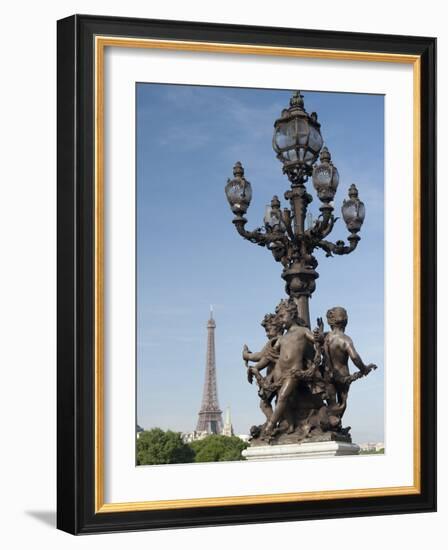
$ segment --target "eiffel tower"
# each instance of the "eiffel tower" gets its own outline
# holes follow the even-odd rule
[[[213,315],[213,311],[211,307],[210,312],[210,317],[207,324],[207,330],[208,334],[207,339],[206,369],[201,409],[198,416],[196,431],[206,432],[210,434],[221,434],[223,427],[222,412],[220,409],[218,400],[216,374],[215,347],[214,333],[216,325]]]

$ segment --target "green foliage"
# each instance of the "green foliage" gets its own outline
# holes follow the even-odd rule
[[[360,454],[384,454],[386,449],[382,448],[378,450],[373,449],[371,450],[362,450],[361,449]]]
[[[195,453],[195,462],[206,462],[229,461],[245,460],[241,453],[249,445],[236,436],[231,437],[220,435],[210,435],[201,440],[193,441],[190,445]]]
[[[188,444],[182,443],[181,434],[169,430],[165,432],[159,428],[155,428],[148,431],[142,431],[137,441],[137,465],[146,465],[203,462],[231,461],[244,460],[241,453],[249,445],[236,436],[229,437],[220,435],[211,435]]]
[[[144,465],[184,463],[194,462],[195,454],[192,448],[188,445],[183,443],[180,434],[169,430],[165,432],[159,428],[155,428],[148,431],[143,431],[137,441],[137,465]]]

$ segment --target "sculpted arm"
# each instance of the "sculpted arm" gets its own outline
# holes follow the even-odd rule
[[[265,368],[272,363],[271,359],[269,357],[265,356],[263,358],[250,368],[259,371]]]
[[[246,361],[251,361],[257,363],[254,365],[250,368],[259,371],[265,368],[271,364],[276,359],[275,355],[277,354],[273,351],[269,341],[260,352],[255,352],[253,353],[248,350],[246,345],[243,350],[243,359]]]
[[[346,341],[347,351],[349,355],[350,358],[354,364],[361,372],[365,372],[369,368],[364,363],[362,359],[356,349],[350,337],[346,336]]]
[[[305,331],[305,336],[308,341],[313,344],[315,343],[315,336],[313,332],[310,329],[306,328]]]
[[[257,362],[261,360],[263,356],[263,350],[259,352],[250,352],[247,347],[246,345],[243,350],[243,358],[246,362],[247,361]]]

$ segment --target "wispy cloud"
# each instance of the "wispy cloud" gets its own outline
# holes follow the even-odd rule
[[[161,105],[153,106],[149,105],[140,110],[140,116],[149,121],[153,118],[155,108],[171,114],[164,119],[163,124],[158,124],[155,138],[159,145],[173,147],[173,152],[180,151],[189,152],[201,149],[207,145],[215,144],[219,145],[225,139],[227,153],[234,153],[237,157],[241,150],[241,142],[245,142],[250,135],[252,146],[254,141],[265,141],[267,132],[272,126],[272,119],[278,116],[284,105],[278,100],[262,106],[252,103],[250,93],[245,94],[244,89],[239,97],[235,96],[235,89],[212,88],[196,86],[167,86],[162,96],[157,98]],[[227,132],[234,132],[235,138],[229,148],[228,135],[222,136],[223,129]]]

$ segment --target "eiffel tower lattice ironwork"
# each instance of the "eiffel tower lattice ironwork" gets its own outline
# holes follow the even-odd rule
[[[219,406],[217,390],[215,350],[215,332],[216,324],[213,315],[213,311],[211,308],[210,317],[207,324],[207,343],[206,366],[205,379],[201,409],[198,416],[196,431],[207,432],[211,434],[221,434],[223,427],[222,412]]]

